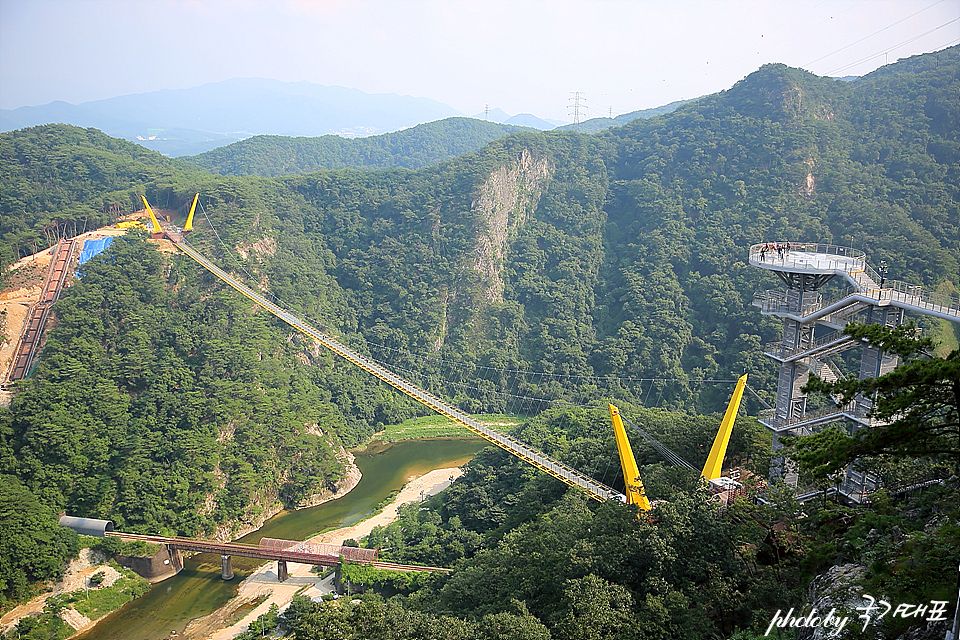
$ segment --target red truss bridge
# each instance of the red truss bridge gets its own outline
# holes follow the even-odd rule
[[[231,556],[248,557],[278,562],[278,578],[282,582],[288,578],[287,562],[330,567],[338,567],[344,562],[363,564],[379,569],[406,572],[448,572],[452,569],[393,563],[378,561],[378,549],[372,549],[267,538],[262,538],[258,546],[242,544],[134,534],[119,532],[105,532],[105,535],[128,540],[141,540],[146,542],[166,545],[171,548],[181,551],[220,554],[222,563],[222,578],[230,580],[233,576]]]

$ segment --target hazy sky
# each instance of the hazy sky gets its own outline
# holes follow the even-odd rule
[[[74,103],[163,89],[187,88],[234,77],[258,77],[352,87],[371,93],[394,93],[433,98],[471,116],[497,106],[512,115],[527,112],[546,118],[571,121],[573,92],[581,92],[583,118],[623,113],[724,90],[766,62],[781,62],[825,76],[861,75],[898,58],[941,49],[960,42],[960,0],[180,0],[0,0],[0,107],[7,109],[59,100]]]

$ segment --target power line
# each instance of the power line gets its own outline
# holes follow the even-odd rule
[[[586,99],[585,95],[581,91],[580,96],[580,102],[586,112],[581,115],[588,116],[590,115],[591,106],[597,113],[603,114],[601,113],[608,112],[608,117],[613,118],[612,112],[613,106],[608,104],[602,104]],[[581,119],[581,123],[586,121]]]
[[[943,0],[936,0],[935,2],[897,21],[886,26],[879,30],[845,46],[810,62],[803,64],[804,68],[808,68],[809,66],[836,54],[864,41],[889,29],[943,2]]]
[[[911,43],[951,24],[960,21],[960,18],[956,18],[928,31],[913,37],[887,48],[883,51],[877,52],[861,59],[830,71],[825,75],[830,76],[857,66],[867,61],[885,54],[907,44]],[[956,39],[939,48],[944,48],[955,44],[959,41]]]
[[[825,5],[831,4],[831,0],[824,0],[818,4],[806,10],[797,13],[770,30],[763,39],[763,45],[768,46],[779,40],[783,40],[785,36],[792,41],[812,31],[816,31],[823,25],[831,22],[835,17],[853,10],[867,2],[862,0],[810,26],[801,26],[802,31],[797,31],[799,18],[813,13]],[[686,71],[678,72],[658,80],[641,84],[635,89],[642,90],[666,83],[677,86],[690,81],[701,74],[699,69],[691,67]],[[932,4],[909,15],[867,36],[823,56],[812,62],[797,66],[808,69],[810,64],[827,58],[871,37],[879,34],[927,10],[944,1],[938,0]],[[758,50],[752,48],[750,53],[738,57],[725,60],[726,56],[722,56],[718,64],[709,64],[710,69],[707,75],[720,70],[731,68],[759,54]],[[748,43],[730,41],[728,54],[733,53],[733,49]],[[900,43],[897,47],[908,44],[911,40]],[[852,64],[840,68],[839,70],[850,68]],[[831,71],[828,76],[838,71]]]

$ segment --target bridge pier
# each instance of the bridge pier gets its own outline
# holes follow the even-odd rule
[[[221,575],[222,579],[227,581],[232,580],[234,576],[234,572],[232,568],[232,560],[230,555],[221,555],[221,567],[222,565]]]
[[[278,578],[280,582],[285,581],[289,577],[288,573],[287,562],[284,560],[278,560]]]

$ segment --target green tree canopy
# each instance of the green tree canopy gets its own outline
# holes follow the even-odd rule
[[[58,524],[55,511],[42,504],[16,477],[4,475],[0,477],[0,559],[0,607],[8,600],[20,600],[30,595],[32,587],[37,582],[59,577],[68,561],[78,553],[78,538],[75,532]]]
[[[960,462],[960,350],[955,349],[943,358],[927,355],[933,344],[931,339],[918,336],[916,325],[908,324],[893,329],[874,324],[864,325],[852,324],[845,327],[846,334],[904,358],[903,362],[892,371],[879,377],[860,380],[849,378],[830,383],[814,377],[803,389],[817,391],[836,396],[841,407],[861,395],[875,399],[870,415],[876,422],[875,426],[859,430],[851,436],[835,428],[793,440],[794,458],[804,467],[821,477],[839,470],[859,457],[885,455],[918,457],[941,456]]]

